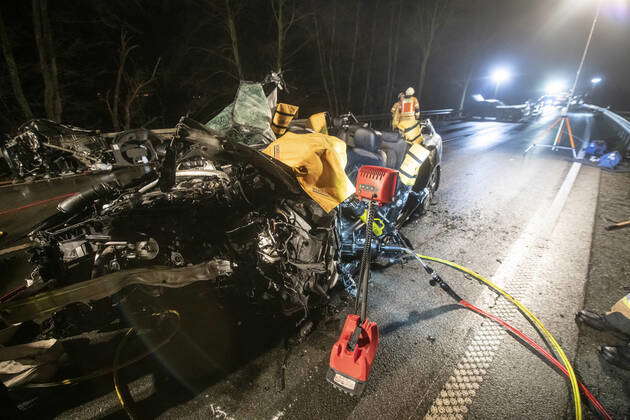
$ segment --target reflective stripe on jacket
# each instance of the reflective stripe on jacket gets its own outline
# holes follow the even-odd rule
[[[413,96],[409,97],[403,97],[400,101],[400,113],[401,117],[414,116],[417,111],[419,111],[419,103],[416,97]]]

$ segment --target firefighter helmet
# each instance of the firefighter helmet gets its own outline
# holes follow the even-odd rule
[[[409,96],[413,96],[415,92],[415,91],[412,87],[408,87],[405,92],[405,95],[409,97]]]

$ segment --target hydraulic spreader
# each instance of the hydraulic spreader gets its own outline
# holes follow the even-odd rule
[[[366,201],[368,206],[365,241],[361,260],[356,304],[353,313],[347,316],[339,337],[331,350],[327,380],[340,389],[352,395],[361,395],[364,390],[377,352],[379,338],[378,325],[367,318],[368,285],[370,276],[371,250],[371,243],[373,234],[372,225],[374,220],[375,204],[379,206],[391,202],[395,194],[397,182],[397,171],[383,167],[373,166],[362,166],[358,172],[356,183],[356,196],[360,199]]]

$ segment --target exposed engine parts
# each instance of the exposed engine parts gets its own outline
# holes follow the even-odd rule
[[[177,162],[173,181],[165,184],[162,178],[169,170],[165,166],[159,179],[152,173],[124,187],[115,182],[99,184],[60,203],[57,213],[40,224],[29,235],[37,245],[32,251],[31,261],[34,267],[25,290],[0,305],[0,317],[7,323],[29,321],[44,322],[69,323],[75,326],[94,324],[71,319],[79,313],[82,318],[103,317],[105,312],[94,313],[88,309],[106,306],[113,309],[110,317],[116,317],[117,302],[124,300],[126,295],[142,289],[147,296],[158,298],[166,288],[177,288],[200,282],[212,289],[230,290],[261,304],[271,305],[287,316],[298,314],[304,320],[312,307],[326,301],[328,292],[337,282],[337,242],[333,214],[327,214],[302,191],[284,167],[261,153],[242,145],[226,145],[225,149],[207,141],[201,153],[191,153],[193,146]],[[80,332],[81,328],[56,325],[47,336]],[[77,313],[76,305],[88,305]]]
[[[0,156],[6,162],[13,178],[46,177],[69,174],[86,170],[108,170],[115,166],[127,166],[152,162],[159,158],[163,141],[159,136],[146,129],[134,129],[111,135],[106,135],[98,131],[84,129],[44,119],[34,119],[19,127],[17,136],[0,142]]]

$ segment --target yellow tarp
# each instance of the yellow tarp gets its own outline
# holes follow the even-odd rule
[[[321,112],[311,115],[308,119],[309,125],[312,130],[319,133],[328,134],[327,127],[326,116],[326,112]]]
[[[338,138],[320,133],[299,134],[288,132],[269,145],[262,152],[282,162],[292,168],[303,190],[328,213],[355,192],[354,187],[346,175],[344,170],[347,162],[346,151],[346,144]]]
[[[286,132],[288,128],[290,123],[297,114],[299,107],[297,106],[284,103],[278,103],[275,110],[272,120],[271,126],[273,131],[277,136],[281,136]]]

